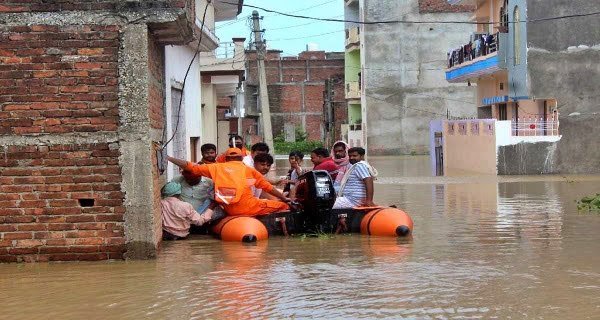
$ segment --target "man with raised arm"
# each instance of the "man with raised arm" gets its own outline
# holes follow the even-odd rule
[[[290,209],[287,203],[291,201],[268,182],[257,170],[242,163],[243,154],[241,150],[237,148],[229,148],[225,154],[227,162],[223,163],[207,164],[195,164],[186,160],[178,159],[168,156],[167,160],[178,166],[187,174],[194,176],[202,176],[211,178],[214,183],[215,201],[223,205],[225,212],[229,215],[242,215],[251,216],[262,215],[280,211],[284,211]],[[251,186],[257,187],[281,200],[277,200],[259,199],[252,194]]]

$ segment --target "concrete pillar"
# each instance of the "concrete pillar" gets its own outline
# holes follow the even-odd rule
[[[157,190],[156,175],[153,171],[153,165],[147,161],[156,158],[153,154],[148,101],[149,76],[148,45],[148,30],[145,24],[128,25],[123,28],[121,47],[119,54],[119,71],[120,75],[119,98],[119,112],[121,123],[118,131],[120,143],[120,156],[119,161],[122,168],[122,190],[125,194],[125,210],[126,258],[133,259],[142,259],[155,257],[161,237],[160,204],[156,198]]]

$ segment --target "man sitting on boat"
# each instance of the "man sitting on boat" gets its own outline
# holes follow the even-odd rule
[[[311,155],[311,161],[313,162],[314,166],[313,170],[323,170],[327,171],[330,175],[332,180],[335,181],[338,173],[338,167],[330,156],[329,151],[325,148],[319,147],[312,150]]]
[[[348,148],[349,161],[352,166],[346,171],[342,179],[339,192],[332,209],[337,209],[350,208],[362,206],[369,207],[376,206],[373,202],[374,186],[373,182],[377,174],[376,170],[364,160],[365,150],[359,147]]]
[[[184,160],[171,157],[167,157],[168,161],[173,163],[192,175],[197,177],[202,176],[211,178],[215,186],[215,200],[219,203],[223,205],[225,212],[229,215],[238,215],[253,216],[267,214],[280,211],[284,211],[289,209],[287,202],[291,201],[275,188],[255,169],[247,166],[242,162],[243,154],[241,150],[237,148],[229,148],[225,153],[227,162],[203,165],[197,164]],[[250,187],[251,185],[261,189],[282,201],[263,199],[255,197]]]
[[[343,141],[336,141],[333,145],[331,152],[331,157],[338,168],[336,177],[333,181],[334,188],[336,192],[339,192],[340,184],[341,186],[341,181],[345,173],[351,166],[348,156],[347,151],[349,149],[347,143]]]
[[[197,163],[201,164],[207,164],[216,163],[217,149],[215,145],[211,143],[206,143],[208,144],[203,144],[201,147],[201,152],[202,158],[200,162]]]
[[[186,238],[189,234],[191,224],[200,226],[212,219],[213,211],[209,208],[204,211],[202,215],[197,212],[190,204],[181,200],[182,188],[180,184],[175,182],[169,182],[162,187],[161,192],[161,204],[163,235],[163,240],[177,240]]]
[[[269,154],[270,150],[269,146],[266,143],[262,142],[258,142],[251,146],[251,150],[249,155],[244,156],[242,162],[246,164],[246,165],[250,167],[254,167],[254,157],[260,154]]]

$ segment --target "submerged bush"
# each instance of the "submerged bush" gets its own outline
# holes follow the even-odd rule
[[[595,194],[597,195],[591,196],[587,196],[577,201],[577,206],[578,210],[596,211],[600,212],[600,193]]]

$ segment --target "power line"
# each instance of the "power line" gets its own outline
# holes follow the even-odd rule
[[[284,41],[301,39],[317,37],[335,33],[342,32],[345,30],[337,30],[336,31],[326,32],[328,33],[315,34],[301,37],[287,38],[281,39],[267,40],[271,42],[278,41]]]
[[[268,30],[270,31],[287,29],[292,28],[309,25],[316,23],[318,23],[318,21],[314,21],[312,22],[301,24],[288,26],[276,28],[269,28]],[[343,17],[343,15],[339,15],[339,16],[330,17],[332,18],[336,18]]]
[[[274,15],[267,17],[273,17],[279,15],[291,14],[308,10],[314,8],[322,6],[333,2],[337,2],[339,0],[333,0],[325,2],[309,7],[285,13],[278,13]]]
[[[186,72],[183,79],[181,91],[182,93],[179,100],[177,112],[177,119],[173,133],[171,137],[168,141],[163,144],[162,149],[166,148],[166,147],[174,138],[177,132],[179,126],[180,118],[180,114],[184,93],[187,78],[192,65],[194,61],[198,55],[200,51],[201,42],[202,38],[202,33],[200,33],[197,46],[194,54],[188,65]],[[207,10],[211,2],[212,1],[208,0],[204,9],[204,13],[202,18],[202,22],[199,30],[202,30],[204,26]],[[164,138],[164,131],[163,136]],[[165,127],[166,130],[166,124]]]
[[[236,19],[220,25],[215,27],[215,29],[220,29],[220,28],[232,25],[246,20],[251,17],[249,16],[251,15],[247,15],[242,18],[236,17]]]
[[[308,7],[294,11],[283,13],[277,13],[273,15],[269,15],[265,17],[275,17],[280,15],[291,14],[303,11],[317,7],[334,2],[339,1],[337,0],[333,0],[322,3],[309,7]],[[232,21],[219,26],[217,28],[229,26],[241,22],[242,20],[235,19],[237,20],[233,21]],[[243,17],[245,18],[249,18],[252,16],[250,15]],[[232,3],[228,3],[226,4],[230,4]]]
[[[408,20],[397,20],[375,21],[360,21],[340,19],[324,18],[315,17],[285,13],[274,10],[247,4],[243,4],[243,6],[261,10],[268,12],[295,18],[334,22],[352,23],[364,25],[387,24],[459,24],[482,25],[491,25],[508,23],[512,24],[521,22],[526,23],[531,23],[562,19],[578,17],[584,17],[588,16],[599,15],[600,11],[586,13],[565,15],[551,17],[505,22],[488,22],[466,21],[430,21]],[[239,4],[225,1],[221,1],[221,3],[236,6]]]

